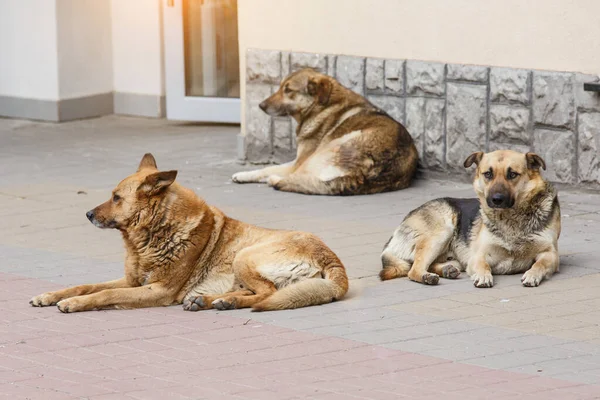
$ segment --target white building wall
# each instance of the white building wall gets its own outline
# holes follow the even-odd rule
[[[57,100],[59,96],[56,23],[56,2],[52,0],[21,0],[17,1],[3,1],[0,5],[0,96],[47,100]]]

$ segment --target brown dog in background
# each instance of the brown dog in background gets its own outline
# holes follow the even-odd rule
[[[453,279],[458,277],[465,269],[476,287],[493,287],[493,275],[523,273],[521,281],[524,286],[538,286],[542,280],[551,277],[559,268],[558,241],[561,229],[560,210],[557,194],[552,185],[543,179],[540,170],[546,168],[545,162],[536,154],[502,150],[489,153],[477,152],[468,157],[464,163],[465,169],[477,164],[473,185],[478,199],[463,199],[443,198],[430,201],[409,213],[385,246],[382,255],[383,268],[380,273],[380,279],[385,280],[406,276],[415,281],[426,284],[437,284],[440,276]]]
[[[409,186],[417,168],[418,154],[411,136],[403,126],[358,94],[346,88],[333,78],[310,69],[303,69],[293,73],[284,79],[278,91],[260,104],[260,108],[271,116],[291,116],[299,124],[296,131],[297,157],[293,162],[252,171],[240,172],[233,175],[232,180],[238,183],[265,182],[278,190],[308,194],[337,195],[369,194],[403,189]]]
[[[29,302],[34,306],[56,306],[64,313],[100,309],[127,309],[170,305],[184,303],[184,309],[194,311],[211,308],[226,309],[252,307],[255,311],[289,309],[327,303],[342,298],[348,290],[348,280],[344,267],[338,258],[320,239],[309,233],[263,229],[226,217],[219,209],[209,206],[192,191],[174,182],[178,171],[158,172],[153,155],[145,154],[136,173],[123,180],[114,190],[111,199],[87,213],[88,218],[96,227],[117,229],[121,231],[126,246],[125,277],[104,283],[78,286],[36,296]]]

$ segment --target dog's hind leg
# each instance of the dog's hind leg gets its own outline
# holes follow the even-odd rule
[[[225,294],[211,301],[211,307],[221,310],[245,308],[251,307],[255,304],[265,299],[277,290],[275,284],[261,275],[257,269],[260,265],[269,264],[277,264],[278,260],[276,256],[272,253],[273,249],[269,246],[259,245],[247,248],[238,253],[234,260],[233,265],[236,281],[240,282],[246,290],[245,293],[234,292]]]
[[[402,277],[406,277],[411,267],[411,264],[405,260],[399,258],[395,256],[389,252],[384,252],[382,255],[382,265],[383,267],[379,274],[379,276],[382,281]]]
[[[429,271],[434,273],[444,278],[449,279],[455,279],[459,277],[461,273],[461,268],[460,263],[456,260],[449,260],[447,261],[434,263],[429,269]]]
[[[240,290],[234,291],[218,294],[210,294],[194,296],[191,296],[185,299],[183,303],[183,309],[186,311],[197,311],[211,309],[215,300],[227,297],[249,296],[254,294],[252,291],[244,289]]]
[[[422,236],[417,239],[415,247],[415,256],[413,264],[408,274],[409,279],[413,281],[430,285],[437,285],[439,281],[439,274],[428,272],[430,268],[434,263],[446,249],[453,233],[450,229],[446,232],[442,231],[435,235],[426,237]]]

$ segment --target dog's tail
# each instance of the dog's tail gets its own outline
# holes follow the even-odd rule
[[[324,278],[317,278],[307,279],[287,286],[275,292],[269,297],[253,306],[253,311],[266,311],[290,309],[329,303],[333,301],[341,299],[348,291],[348,280],[344,266],[338,261],[332,263],[323,269]]]

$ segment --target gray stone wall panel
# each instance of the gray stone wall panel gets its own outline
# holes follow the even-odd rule
[[[422,165],[434,169],[441,169],[444,164],[444,150],[445,146],[444,135],[444,119],[445,103],[443,99],[415,98],[406,98],[406,128],[413,138],[418,150]]]
[[[247,49],[246,68],[247,81],[255,81],[265,83],[279,83],[281,79],[281,52],[277,51],[269,51],[253,49]]]
[[[544,176],[551,181],[563,183],[572,183],[574,179],[575,143],[575,136],[573,132],[542,129],[537,129],[534,133],[533,151],[540,155],[544,159],[548,169],[544,172]]]
[[[365,94],[365,58],[361,57],[345,56],[338,56],[336,63],[336,79],[344,86],[360,94]]]
[[[596,111],[600,112],[600,93],[587,91],[584,91],[584,83],[596,83],[600,81],[599,77],[595,75],[576,73],[575,76],[575,85],[574,89],[576,100],[576,104],[578,108],[589,111]]]
[[[400,96],[404,94],[404,75],[405,61],[401,60],[386,60],[384,70],[385,68],[385,90],[387,94],[391,94]]]
[[[580,113],[578,119],[578,136],[579,140],[578,153],[578,181],[584,182],[600,183],[600,112],[592,113]]]
[[[365,84],[367,93],[380,93],[383,91],[384,83],[384,60],[380,59],[368,58],[366,61],[366,69]]]
[[[370,95],[366,97],[372,104],[389,114],[392,118],[401,123],[404,124],[405,119],[404,112],[404,105],[405,99],[400,97],[393,96],[375,95]]]
[[[245,115],[246,129],[245,146],[246,156],[249,161],[255,163],[264,163],[269,162],[271,155],[271,134],[272,124],[271,117],[262,111],[258,106],[264,99],[271,95],[272,91],[271,85],[267,84],[250,83],[246,85],[246,111]]]
[[[492,104],[490,107],[490,142],[500,142],[509,143],[511,142],[530,145],[531,140],[529,128],[530,120],[530,110],[524,107],[501,105]]]
[[[312,68],[322,73],[327,73],[327,55],[314,53],[302,53],[292,52],[290,58],[290,72],[294,72],[304,68]]]
[[[447,120],[446,124],[447,138],[447,146],[446,159],[448,168],[459,171],[464,170],[463,165],[465,159],[475,151],[484,151],[486,140],[487,91],[485,86],[447,83]]]
[[[277,117],[273,119],[273,156],[272,161],[279,163],[284,163],[293,160],[295,156],[295,151],[292,140],[292,129],[291,118],[287,117]]]
[[[534,122],[540,124],[570,129],[574,125],[575,115],[574,78],[574,74],[570,73],[544,72],[536,71],[533,74],[533,106]]]
[[[426,96],[443,96],[445,92],[444,83],[444,64],[439,63],[416,61],[406,61],[407,95]]]
[[[456,64],[447,64],[447,79],[481,83],[486,83],[488,79],[488,75],[489,67],[472,65]]]
[[[490,100],[493,102],[515,102],[525,105],[529,104],[528,83],[530,72],[526,70],[506,68],[498,68],[492,67],[490,70]]]

